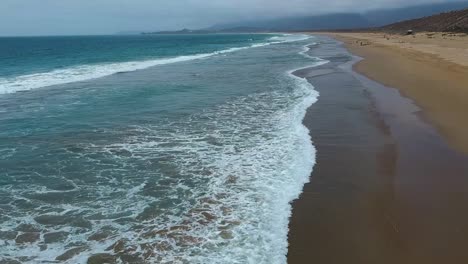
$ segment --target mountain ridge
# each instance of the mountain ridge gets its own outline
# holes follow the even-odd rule
[[[176,31],[145,32],[144,34],[180,34],[191,33],[195,34],[200,33],[227,33],[250,32],[300,31],[308,31],[345,30],[368,29],[377,29],[386,25],[408,20],[413,19],[417,19],[455,10],[465,9],[468,8],[468,1],[446,3],[430,4],[418,5],[400,8],[370,10],[362,13],[334,13],[318,15],[302,16],[287,17],[265,20],[245,21],[217,24],[207,28],[191,30],[187,29]]]
[[[247,27],[260,28],[272,31],[291,30],[295,31],[306,30],[327,30],[348,29],[371,28],[379,27],[398,22],[413,19],[434,15],[439,13],[468,8],[468,1],[418,5],[400,8],[382,9],[378,9],[360,13],[335,13],[307,16],[299,16],[265,20],[239,22],[235,23],[219,24],[206,29],[216,31],[237,27]]]

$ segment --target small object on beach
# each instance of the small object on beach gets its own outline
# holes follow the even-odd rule
[[[435,33],[426,33],[427,38],[432,38],[430,39],[434,38]]]
[[[361,41],[360,44],[360,46],[365,46],[370,45],[370,42],[367,41],[363,42],[365,41]]]
[[[413,33],[413,30],[407,30],[406,36],[407,35],[413,35],[414,31]]]

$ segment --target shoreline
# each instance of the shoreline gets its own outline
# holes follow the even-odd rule
[[[390,87],[395,87],[401,92],[402,96],[410,98],[421,110],[423,118],[427,118],[428,122],[434,125],[452,147],[463,153],[468,155],[468,126],[465,115],[468,111],[468,37],[455,35],[447,38],[444,33],[422,33],[412,36],[404,36],[380,33],[325,33],[328,35],[342,41],[351,52],[364,59],[353,65],[354,70],[371,79]]]
[[[308,128],[317,151],[317,163],[299,199],[293,202],[293,210],[290,225],[288,263],[354,263],[358,264],[373,263],[453,263],[468,261],[468,254],[464,248],[468,241],[468,215],[464,209],[468,203],[468,157],[447,145],[445,139],[425,120],[421,118],[421,110],[410,100],[401,95],[399,90],[385,86],[353,71],[357,59],[335,40],[320,36],[320,45],[311,49],[308,54],[330,60],[330,64],[314,68],[300,70],[294,73],[305,78],[320,92],[320,99],[308,109],[303,122]]]

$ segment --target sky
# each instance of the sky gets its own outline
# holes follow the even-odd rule
[[[320,14],[332,12],[358,12],[371,9],[399,7],[424,3],[443,2],[454,2],[458,0],[0,0],[0,36],[47,35],[111,34],[123,31],[144,31],[173,30],[185,28],[196,29],[210,26],[217,23],[235,22],[244,20],[261,19],[299,15]]]

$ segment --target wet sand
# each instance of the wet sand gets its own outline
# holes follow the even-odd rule
[[[468,157],[450,147],[436,129],[421,118],[420,110],[412,101],[401,96],[398,90],[386,87],[352,71],[353,58],[338,42],[326,37],[318,37],[319,46],[310,50],[311,55],[330,60],[329,64],[316,68],[302,70],[295,73],[308,79],[320,93],[319,101],[308,110],[304,123],[310,130],[317,151],[317,163],[311,176],[311,182],[305,186],[302,196],[293,203],[293,211],[290,226],[288,263],[323,263],[327,264],[342,263],[370,264],[381,263],[468,263],[468,194]]]
[[[406,96],[413,99],[415,103],[423,110],[425,116],[440,132],[453,148],[468,154],[468,124],[466,115],[468,111],[468,35],[464,34],[432,33],[419,33],[414,36],[405,36],[380,33],[341,33],[332,35],[343,41],[351,52],[366,59],[355,65],[355,70],[388,86],[397,88]]]

